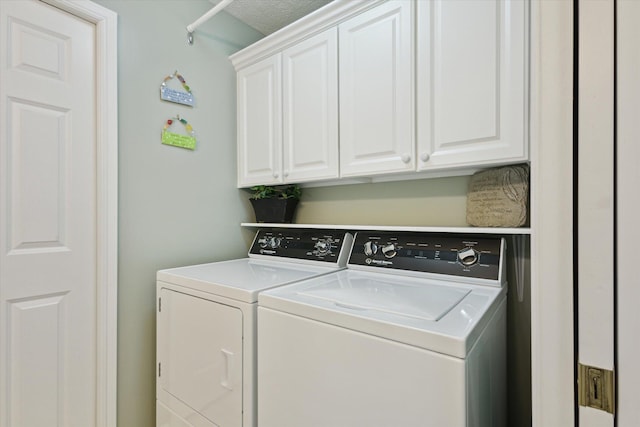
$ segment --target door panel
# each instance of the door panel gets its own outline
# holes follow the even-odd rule
[[[3,31],[0,38],[3,54],[0,60],[0,176],[0,322],[5,326],[0,331],[0,365],[0,425],[26,427],[88,425],[96,425],[97,313],[96,165],[95,26],[39,1],[1,1],[0,13]]]
[[[280,53],[268,58],[239,71],[237,75],[238,95],[238,187],[262,184],[277,184],[282,182],[281,170],[282,166],[282,138],[281,57]]]
[[[427,2],[417,2],[418,13],[417,38],[417,82],[418,170],[424,170],[527,160],[528,156],[525,120],[527,80],[527,4],[518,0],[460,0],[454,1],[436,0]]]
[[[15,425],[28,426],[64,425],[64,399],[58,400],[58,394],[65,385],[58,380],[65,376],[65,356],[64,351],[67,345],[63,327],[68,321],[65,295],[51,295],[19,300],[7,301],[9,308],[8,322],[9,326],[8,347],[10,351],[10,402],[11,418]],[[31,405],[38,403],[38,410],[33,410]],[[54,419],[57,424],[50,424]]]
[[[413,2],[399,1],[389,1],[346,21],[339,26],[340,132],[340,168],[342,177],[368,175],[415,170],[412,96]]]
[[[282,52],[283,70],[283,141],[284,168],[283,173],[285,181],[298,182],[309,180],[338,178],[338,118],[337,29],[332,28],[300,43]]]
[[[11,251],[32,250],[50,248],[68,250],[65,243],[67,239],[66,228],[68,221],[65,210],[69,190],[67,185],[69,181],[65,164],[68,153],[67,134],[71,124],[71,113],[49,105],[34,105],[21,100],[9,99],[8,109],[12,124],[8,149],[10,153],[7,159],[11,183],[8,208],[11,215],[8,232],[11,240]],[[47,144],[33,144],[29,141],[47,141]]]

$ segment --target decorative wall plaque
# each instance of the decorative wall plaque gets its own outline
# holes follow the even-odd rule
[[[192,150],[195,150],[196,142],[195,133],[191,125],[183,118],[178,115],[177,117],[170,119],[166,121],[162,131],[162,144],[169,145]],[[175,121],[176,121],[184,125],[187,135],[169,132],[169,129]]]
[[[190,88],[186,83],[185,79],[176,70],[174,73],[166,77],[163,81],[160,88],[161,99],[167,101],[187,105],[193,107],[195,102],[193,95]],[[176,77],[180,82],[184,91],[173,89],[168,87],[168,83]]]

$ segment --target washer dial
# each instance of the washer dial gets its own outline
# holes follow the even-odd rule
[[[479,258],[477,251],[470,247],[466,247],[465,249],[459,250],[457,256],[459,262],[463,265],[468,267],[474,265],[478,262]]]
[[[374,255],[377,253],[378,247],[376,243],[372,241],[367,241],[364,245],[364,251],[365,255],[370,256]]]
[[[386,258],[392,258],[396,256],[397,252],[397,248],[395,243],[388,243],[381,248],[381,250],[383,254]]]

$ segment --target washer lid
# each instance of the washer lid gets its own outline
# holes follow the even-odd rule
[[[337,282],[328,282],[321,286],[310,287],[297,294],[331,302],[338,306],[355,310],[377,311],[403,317],[407,317],[431,321],[438,320],[449,311],[471,292],[469,289],[449,287],[430,283],[423,286],[399,286],[374,278],[354,277],[349,282],[349,287],[343,287]]]
[[[358,271],[346,269],[327,275],[268,290],[259,294],[259,306],[310,319],[460,358],[465,358],[496,311],[504,304],[506,289],[487,286]]]

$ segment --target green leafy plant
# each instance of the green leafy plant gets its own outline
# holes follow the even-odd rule
[[[253,193],[250,198],[255,200],[262,199],[280,198],[281,199],[300,199],[302,191],[298,184],[290,184],[292,185],[278,186],[264,186],[266,185],[255,186],[250,188]]]

